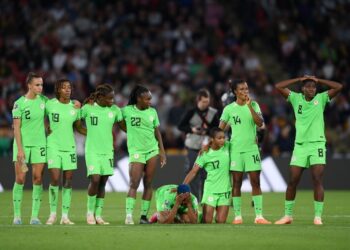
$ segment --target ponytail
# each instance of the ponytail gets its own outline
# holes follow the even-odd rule
[[[143,94],[143,93],[148,92],[150,91],[145,87],[141,85],[136,85],[132,90],[129,96],[128,106],[129,105],[133,105],[137,104],[137,98]]]

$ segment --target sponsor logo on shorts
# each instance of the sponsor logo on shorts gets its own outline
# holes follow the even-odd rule
[[[40,106],[41,109],[45,109],[45,104],[43,103],[41,103]]]
[[[149,119],[152,123],[154,119],[154,117],[152,116],[150,116]]]
[[[111,112],[109,112],[108,115],[109,118],[113,118],[113,113]]]
[[[48,161],[48,164],[52,164],[53,162],[52,158],[51,160],[50,158]]]
[[[214,197],[210,196],[208,198],[208,202],[213,202],[214,201]]]
[[[293,162],[297,160],[296,156],[293,155],[291,159],[292,163]]]
[[[134,158],[137,159],[140,157],[139,154],[134,154]]]
[[[235,167],[236,166],[236,162],[234,161],[231,162],[231,167]]]
[[[94,166],[89,166],[88,169],[89,171],[93,171],[94,170]]]

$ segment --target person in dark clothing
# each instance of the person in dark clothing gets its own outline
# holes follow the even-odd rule
[[[190,172],[193,166],[199,152],[203,145],[208,144],[208,135],[211,128],[218,126],[219,122],[219,115],[217,110],[209,106],[210,104],[210,92],[206,89],[200,89],[197,94],[196,99],[196,106],[187,111],[182,118],[178,125],[178,129],[186,134],[185,144],[187,151],[187,159],[185,169],[187,175]],[[198,200],[201,200],[203,191],[203,184],[206,177],[205,171],[201,170],[194,180],[190,184],[192,192]]]

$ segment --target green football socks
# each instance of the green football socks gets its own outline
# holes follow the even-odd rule
[[[49,188],[49,196],[50,212],[52,214],[56,214],[57,210],[58,200],[58,196],[59,188],[58,186],[54,186],[50,185]]]
[[[148,212],[150,208],[151,201],[147,200],[142,200],[141,203],[141,216],[147,216]]]
[[[256,196],[252,196],[252,198],[254,203],[255,215],[258,216],[262,216],[263,210],[262,212],[263,196],[261,195],[254,195]]]
[[[131,197],[127,197],[126,200],[126,214],[128,215],[132,215],[133,213],[136,200],[136,199]]]
[[[70,188],[62,188],[62,216],[67,216],[69,212],[70,206],[71,205],[72,189]]]
[[[23,194],[23,184],[17,184],[15,181],[13,188],[13,201],[14,217],[21,217],[21,206]]]
[[[95,214],[96,219],[97,217],[101,217],[102,216],[102,212],[104,204],[104,198],[96,198]]]
[[[295,200],[285,200],[285,216],[287,216],[292,217],[293,215],[293,211],[295,203]]]
[[[96,195],[92,196],[89,196],[88,194],[87,199],[87,212],[90,214],[94,214],[96,205]]]
[[[234,214],[237,218],[237,216],[241,216],[241,197],[233,197],[233,206]]]
[[[42,185],[33,185],[32,202],[32,213],[31,217],[34,218],[38,218],[40,208],[41,204],[42,194],[42,189],[43,191]]]
[[[314,207],[315,217],[321,217],[323,212],[324,202],[322,202],[314,201]]]

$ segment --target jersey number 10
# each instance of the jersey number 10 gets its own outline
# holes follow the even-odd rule
[[[98,117],[92,116],[90,117],[91,125],[93,126],[97,126],[98,124]]]

